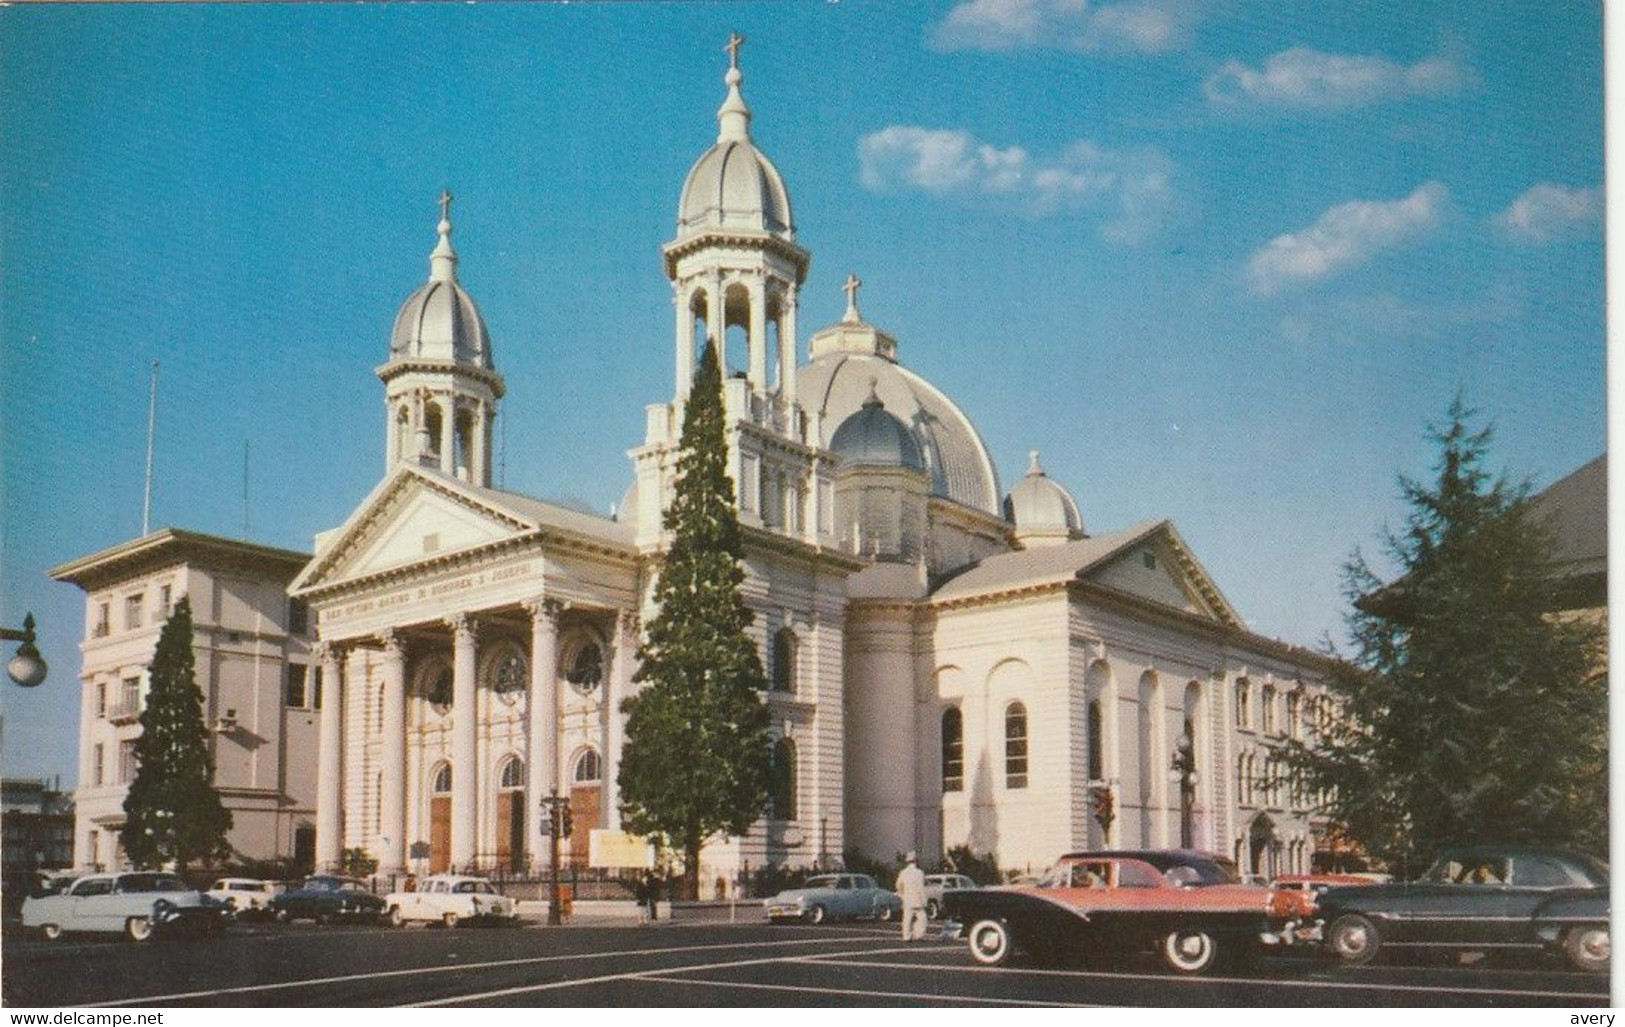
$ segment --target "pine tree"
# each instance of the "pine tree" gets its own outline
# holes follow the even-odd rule
[[[1586,619],[1557,616],[1559,583],[1550,572],[1549,539],[1528,512],[1529,485],[1491,476],[1483,467],[1493,429],[1471,430],[1472,413],[1457,397],[1444,430],[1429,429],[1440,450],[1435,482],[1399,479],[1410,510],[1405,531],[1385,534],[1384,546],[1401,573],[1385,584],[1357,551],[1344,569],[1353,652],[1331,682],[1343,711],[1313,750],[1300,748],[1294,756],[1314,785],[1330,790],[1330,817],[1373,855],[1402,871],[1421,867],[1443,846],[1484,841],[1565,844],[1607,853],[1607,699],[1601,631]]]
[[[681,437],[674,498],[663,522],[672,537],[654,589],[659,613],[648,623],[634,680],[645,687],[622,705],[629,717],[618,779],[628,828],[667,836],[684,851],[686,895],[697,895],[700,847],[716,831],[742,836],[766,808],[772,756],[768,711],[760,693],[766,684],[758,650],[745,631],[753,619],[741,596],[743,546],[735,507],[733,482],[727,475],[721,376],[714,344],[708,341],[689,397]]]
[[[135,741],[136,774],[124,803],[126,819],[121,836],[126,853],[137,866],[155,869],[173,861],[182,870],[190,861],[224,858],[231,853],[225,837],[233,822],[213,784],[213,767],[203,715],[203,695],[194,678],[193,623],[189,599],[183,596],[176,604],[160,634],[149,670],[150,683],[147,703],[140,716],[141,733]]]

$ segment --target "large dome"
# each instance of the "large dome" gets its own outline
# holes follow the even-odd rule
[[[887,411],[873,388],[869,397],[858,411],[847,417],[833,434],[828,448],[853,465],[904,468],[924,472],[926,467],[919,444],[910,431],[899,419]]]
[[[391,338],[390,360],[439,360],[494,371],[490,340],[485,324],[472,298],[456,280],[455,267],[458,260],[450,244],[451,224],[444,214],[439,225],[439,243],[431,255],[431,278],[406,300],[396,318]]]
[[[955,404],[922,377],[877,354],[833,351],[822,354],[797,370],[796,393],[809,412],[817,414],[823,435],[819,444],[832,449],[831,435],[861,408],[872,391],[885,404],[882,412],[906,425],[916,442],[932,480],[932,493],[994,516],[999,516],[999,485],[995,469],[979,434]]]

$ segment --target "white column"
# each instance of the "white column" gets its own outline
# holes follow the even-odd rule
[[[387,874],[404,872],[406,866],[405,771],[406,727],[405,718],[405,650],[400,634],[389,630],[382,637],[384,655],[382,663],[383,715],[381,742],[381,771],[382,775],[380,828],[381,844],[379,853],[380,869]]]
[[[797,400],[795,385],[797,360],[797,306],[798,288],[794,283],[786,287],[780,323],[781,392],[788,410]]]
[[[686,290],[676,285],[673,298],[676,318],[675,332],[676,344],[676,357],[674,398],[681,400],[687,397],[693,379],[695,344],[693,333],[694,321]]]
[[[450,860],[453,868],[459,870],[471,863],[475,856],[477,817],[476,718],[476,626],[468,614],[460,613],[446,620],[454,635],[452,736],[452,815]]]
[[[766,298],[765,281],[759,280],[750,289],[750,304],[748,336],[749,378],[757,392],[765,393],[768,387],[767,364]]]
[[[442,413],[439,464],[441,471],[449,476],[455,476],[456,470],[455,462],[456,458],[455,446],[456,408],[455,396],[447,394],[440,403]]]
[[[318,871],[338,868],[343,846],[341,834],[342,783],[341,766],[343,684],[339,648],[329,643],[317,642],[313,653],[321,665],[322,689],[318,746],[317,831],[315,864]]]
[[[639,637],[639,621],[636,611],[619,611],[616,623],[614,662],[605,684],[606,733],[603,788],[606,799],[606,827],[619,831],[621,824],[618,778],[624,742],[625,716],[620,708],[622,701],[632,693],[632,679],[635,672]]]
[[[531,674],[528,701],[527,804],[527,848],[533,869],[544,869],[549,848],[547,838],[541,833],[542,819],[540,801],[557,788],[557,624],[562,605],[555,600],[537,600],[525,604],[532,617],[531,653]]]
[[[726,380],[728,372],[728,365],[726,357],[726,339],[725,308],[723,300],[723,288],[720,274],[713,274],[708,292],[707,325],[707,333],[715,342],[721,375]]]
[[[485,440],[488,434],[489,406],[485,401],[481,400],[476,403],[474,414],[471,422],[469,462],[470,483],[483,487],[489,487],[487,464],[488,460]]]

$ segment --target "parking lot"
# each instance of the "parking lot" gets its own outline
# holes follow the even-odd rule
[[[140,945],[85,935],[52,944],[8,936],[0,988],[7,1006],[420,1006],[908,1006],[1603,1006],[1609,1003],[1609,978],[1548,965],[1447,965],[1346,968],[1308,957],[1272,957],[1242,973],[1191,978],[1169,974],[1149,959],[1086,969],[975,966],[962,943],[935,940],[904,945],[893,926],[874,924],[769,927],[748,916],[730,924],[722,914],[649,926],[602,920],[552,929],[532,923],[509,928],[455,929],[260,923],[238,925],[216,942],[178,937]]]

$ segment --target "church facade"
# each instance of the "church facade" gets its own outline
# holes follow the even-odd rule
[[[686,393],[706,339],[722,349],[730,465],[746,547],[744,592],[763,657],[780,774],[770,814],[742,838],[716,838],[705,848],[702,882],[764,865],[831,865],[853,848],[878,858],[968,845],[1009,867],[1038,868],[1070,848],[1186,845],[1221,852],[1255,873],[1309,869],[1316,839],[1310,799],[1277,761],[1276,750],[1329,714],[1322,658],[1249,632],[1169,521],[1090,535],[1074,499],[1037,461],[1007,494],[977,429],[954,402],[902,363],[898,340],[860,315],[857,278],[848,277],[846,317],[801,341],[797,310],[811,255],[799,244],[784,176],[754,142],[735,41],[715,141],[697,160],[680,192],[675,237],[662,248],[674,304],[673,393],[647,407],[643,442],[630,450],[632,481],[615,517],[597,516],[491,487],[493,427],[505,389],[485,322],[459,278],[446,196],[427,282],[401,307],[383,367],[386,474],[342,525],[317,537],[314,556],[289,589],[315,613],[315,659],[327,684],[316,764],[316,862],[335,865],[344,849],[365,848],[385,873],[461,867],[539,869],[548,857],[538,803],[553,792],[569,798],[576,830],[566,847],[570,860],[606,862],[591,846],[621,827],[616,782],[639,639],[664,545],[662,511],[671,497]]]

